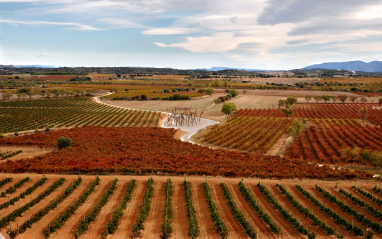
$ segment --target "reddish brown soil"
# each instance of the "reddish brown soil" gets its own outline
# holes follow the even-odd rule
[[[154,184],[154,191],[153,196],[151,201],[150,210],[149,214],[144,225],[145,230],[142,231],[142,238],[160,238],[161,232],[161,226],[163,222],[163,217],[162,219],[165,203],[165,183],[155,181]]]
[[[188,224],[186,206],[186,202],[185,197],[184,188],[182,183],[173,183],[173,193],[172,197],[173,213],[174,217],[173,222],[173,238],[189,238],[188,233],[189,232],[188,228]]]
[[[200,238],[216,238],[216,239],[220,238],[218,234],[217,233],[210,215],[208,206],[204,192],[204,190],[201,183],[194,183],[196,184],[191,184],[192,192],[192,198],[199,226],[199,234]]]

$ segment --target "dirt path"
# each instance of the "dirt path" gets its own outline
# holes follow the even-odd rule
[[[287,134],[283,134],[276,142],[266,153],[266,155],[280,155],[282,152],[283,147],[285,147],[286,140],[288,139],[289,135]]]
[[[165,202],[165,183],[155,181],[154,184],[154,191],[153,196],[150,207],[150,211],[148,216],[144,225],[145,230],[142,231],[142,238],[160,238],[161,232],[161,226],[163,222],[163,217],[162,219]]]
[[[237,185],[229,184],[231,185],[227,185],[238,208],[245,216],[248,221],[254,228],[254,229],[258,231],[259,238],[276,238],[276,236],[270,233],[270,231],[262,220],[258,217],[256,213],[248,204],[243,196],[239,190]]]
[[[220,216],[227,227],[229,231],[228,236],[230,238],[249,238],[245,233],[243,228],[238,223],[231,212],[228,206],[225,198],[224,198],[221,186],[218,184],[209,183],[209,186],[211,190],[211,194],[214,201],[218,209]]]
[[[90,184],[90,180],[89,182],[85,182],[83,181],[79,187],[69,196],[52,212],[52,211],[47,215],[45,216],[39,221],[33,225],[33,229],[30,228],[26,230],[26,231],[17,238],[33,238],[37,239],[40,238],[44,238],[43,234],[42,234],[44,229],[46,229],[48,224],[52,224],[52,223],[56,218],[56,216],[61,214],[65,212],[68,206],[68,205],[72,205],[77,199],[79,197],[82,195]]]
[[[105,193],[110,185],[110,181],[102,180],[101,180],[99,184],[96,188],[94,192],[93,192],[82,206],[78,208],[76,212],[72,215],[68,221],[66,221],[64,225],[57,231],[53,234],[51,238],[67,238],[69,233],[72,237],[72,233],[76,228],[77,224],[81,222],[84,218],[84,214],[88,214],[98,202],[100,198],[101,198],[103,193]]]
[[[127,203],[127,207],[124,211],[124,213],[119,225],[117,229],[114,234],[108,236],[107,238],[130,238],[134,223],[138,216],[140,211],[140,207],[142,204],[142,199],[145,193],[146,187],[147,182],[137,182],[136,187],[133,192],[131,200]]]
[[[281,232],[282,238],[303,238],[300,233],[299,233],[291,227],[289,223],[286,222],[267,200],[262,194],[256,185],[247,185],[247,187],[255,199],[259,204],[263,210],[265,212],[273,219],[275,223],[279,225],[281,228]]]
[[[90,239],[101,238],[102,233],[105,229],[106,225],[111,219],[111,217],[114,211],[119,205],[124,195],[128,185],[128,182],[119,182],[121,181],[117,182],[116,188],[114,192],[111,197],[110,197],[108,202],[102,209],[94,222],[90,224],[89,228],[86,234],[83,235],[79,238],[86,238]]]
[[[189,230],[188,229],[188,223],[186,207],[186,202],[185,197],[184,188],[182,183],[173,183],[173,190],[172,200],[174,217],[173,222],[173,238],[190,238],[188,235]],[[200,223],[198,220],[198,224],[200,225]]]

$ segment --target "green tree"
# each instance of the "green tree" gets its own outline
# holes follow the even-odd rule
[[[209,95],[212,95],[214,91],[212,88],[207,88],[206,90],[205,88],[205,93]]]
[[[224,88],[228,88],[228,82],[226,78],[223,82],[223,84]]]
[[[297,101],[297,97],[293,96],[289,96],[288,98],[287,96],[286,102],[287,102],[291,105],[295,104]]]
[[[314,101],[315,99],[317,104],[320,100],[322,100],[321,96],[314,96]]]
[[[348,96],[344,95],[341,95],[337,96],[337,99],[341,101],[343,104],[348,98]]]
[[[301,134],[304,129],[304,124],[302,122],[298,121],[294,121],[289,128],[289,134],[293,136],[296,136]]]
[[[233,95],[231,96],[234,97],[235,97],[239,94],[237,90],[231,89],[230,91],[229,89],[229,94]]]
[[[312,98],[312,96],[311,95],[307,95],[306,94],[305,99],[307,102],[308,104],[309,102]]]
[[[326,104],[327,102],[328,101],[330,100],[330,96],[328,95],[322,95],[321,97],[325,102]]]
[[[224,103],[222,107],[222,108],[221,112],[227,115],[229,115],[233,113],[236,109],[236,105],[232,103]]]
[[[283,113],[287,116],[285,117],[289,117],[289,114],[290,116],[293,112],[293,110],[291,109],[285,108],[287,109],[282,109]]]
[[[382,164],[382,153],[378,151],[373,151],[375,152],[372,152],[370,156],[370,160],[374,167],[380,167]]]
[[[281,99],[278,101],[278,103],[279,109],[284,106],[286,105],[286,101]]]
[[[68,137],[67,137],[62,136],[58,138],[57,141],[57,146],[59,150],[63,149],[67,147],[70,147],[72,144],[72,140]]]

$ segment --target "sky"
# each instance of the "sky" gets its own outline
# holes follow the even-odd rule
[[[382,59],[382,0],[212,0],[48,0],[0,0],[0,65],[28,65],[83,66],[121,66],[166,67],[184,69],[207,68],[217,66],[253,69],[282,70],[295,69],[318,63],[343,61],[362,60],[368,62]]]

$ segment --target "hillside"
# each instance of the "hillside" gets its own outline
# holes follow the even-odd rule
[[[336,70],[337,69],[353,71],[374,72],[382,72],[382,61],[373,61],[368,63],[361,61],[351,61],[347,62],[331,62],[319,64],[315,64],[304,68],[302,69],[316,69],[314,68],[329,69]]]

